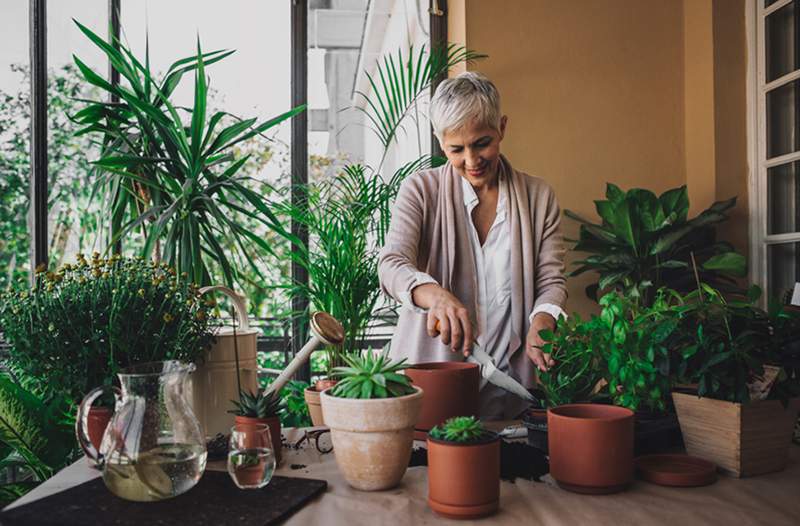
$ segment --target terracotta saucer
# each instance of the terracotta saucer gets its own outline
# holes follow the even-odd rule
[[[717,481],[716,465],[710,462],[693,456],[681,454],[655,454],[642,456],[635,459],[637,474],[641,479],[659,485],[679,487],[692,487],[709,485]]]

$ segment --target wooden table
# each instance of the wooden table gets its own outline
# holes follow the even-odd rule
[[[638,481],[627,491],[616,495],[588,496],[570,493],[560,489],[547,476],[544,484],[520,480],[501,483],[500,512],[491,518],[474,523],[520,525],[666,525],[673,526],[716,525],[739,526],[762,524],[771,526],[800,524],[800,447],[792,446],[790,463],[785,471],[747,479],[737,479],[721,476],[716,484],[701,488],[666,488]],[[319,454],[312,444],[297,450],[284,450],[284,461],[276,473],[286,476],[326,479],[329,484],[328,491],[291,517],[286,524],[292,525],[347,526],[389,524],[469,524],[473,521],[452,521],[436,517],[427,506],[427,470],[423,467],[410,468],[399,487],[388,491],[367,493],[354,490],[348,486],[338,470],[333,454]],[[17,506],[69,488],[100,475],[82,458],[9,506]],[[285,434],[291,443],[304,436],[301,429],[288,429]],[[224,462],[209,463],[208,469],[224,470]]]

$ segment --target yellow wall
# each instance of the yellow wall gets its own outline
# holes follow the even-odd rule
[[[502,148],[516,168],[546,178],[554,187],[562,207],[595,219],[593,200],[603,198],[607,180],[624,188],[643,187],[658,192],[688,183],[692,208],[697,213],[717,199],[740,193],[744,228],[739,236],[746,249],[746,154],[744,130],[745,100],[744,0],[571,0],[563,3],[550,0],[449,0],[450,39],[490,56],[470,66],[493,79],[501,93],[503,110],[509,117],[509,128]],[[570,296],[569,311],[589,312],[595,307],[584,295],[584,287],[593,280],[587,277],[569,279]],[[565,217],[562,224],[567,237],[577,237],[577,225]],[[569,254],[572,261],[580,254]]]

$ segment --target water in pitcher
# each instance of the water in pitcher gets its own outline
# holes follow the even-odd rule
[[[128,500],[144,502],[164,500],[181,494],[192,488],[202,476],[206,465],[207,453],[203,446],[189,444],[163,444],[140,454],[134,461],[115,452],[107,458],[103,476],[104,482],[114,494]]]

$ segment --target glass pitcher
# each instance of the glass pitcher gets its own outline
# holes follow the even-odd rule
[[[103,474],[104,483],[112,493],[124,499],[135,501],[159,501],[179,495],[191,489],[200,479],[206,467],[207,450],[198,422],[184,394],[184,382],[196,366],[175,361],[163,361],[143,364],[124,369],[118,374],[121,385],[121,392],[109,386],[96,388],[85,397],[79,406],[76,424],[76,433],[80,444],[87,455],[97,463]],[[103,436],[99,451],[94,448],[88,437],[88,412],[94,400],[112,389],[117,397],[115,411]]]

